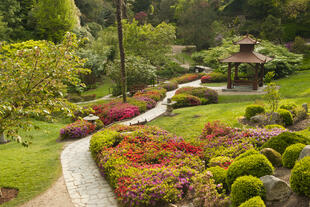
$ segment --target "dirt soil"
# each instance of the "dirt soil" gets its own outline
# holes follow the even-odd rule
[[[292,126],[288,127],[289,130],[294,131],[300,131],[305,129],[309,127],[310,127],[310,119],[308,116],[308,118],[297,123]]]
[[[2,196],[1,198],[0,196],[0,205],[13,199],[17,197],[18,191],[17,189],[9,188],[1,188]]]
[[[32,200],[21,206],[19,207],[74,207],[74,206],[71,201],[70,197],[65,184],[64,177],[62,176],[55,182],[51,188],[50,188],[45,192]]]

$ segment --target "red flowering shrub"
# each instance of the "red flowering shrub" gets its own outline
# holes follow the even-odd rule
[[[106,130],[109,131],[119,132],[120,137],[117,142],[111,141],[109,134],[101,132],[100,136],[93,136],[91,143],[97,143],[95,139],[100,138],[102,143],[102,150],[97,149],[98,154],[96,160],[101,172],[107,179],[114,188],[119,200],[126,206],[160,206],[165,204],[179,201],[184,198],[192,181],[192,177],[200,173],[204,170],[204,165],[201,159],[202,153],[201,147],[190,144],[182,139],[171,134],[164,130],[155,127],[145,126],[127,126],[115,125]],[[107,136],[107,141],[105,141],[103,136]]]
[[[111,102],[109,103],[105,103],[107,104],[92,106],[95,111],[95,115],[99,116],[104,125],[108,125],[114,122],[120,121],[126,119],[132,118],[140,114],[139,109],[138,107],[127,103],[115,102]]]
[[[84,137],[88,135],[96,130],[96,125],[91,123],[84,120],[79,120],[69,125],[68,125],[60,130],[60,137],[61,139],[70,138],[80,138]]]
[[[177,89],[178,87],[178,83],[176,82],[170,82],[162,84],[162,87],[166,89],[167,91],[171,91]]]
[[[181,84],[191,82],[199,79],[200,77],[200,75],[198,74],[187,74],[183,75],[179,77],[174,78],[170,81],[174,82],[178,82],[176,83]]]
[[[211,76],[209,75],[204,75],[206,76],[202,76],[201,79],[201,83],[210,83],[211,81]]]

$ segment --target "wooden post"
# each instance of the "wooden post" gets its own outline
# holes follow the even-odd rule
[[[261,74],[260,77],[260,81],[259,86],[262,87],[264,83],[264,64],[261,64],[261,72],[260,70]]]
[[[258,71],[259,65],[258,62],[255,66],[255,74],[253,82],[253,90],[257,90],[258,88]]]
[[[235,63],[235,73],[234,80],[239,80],[238,73],[238,71],[239,63]]]
[[[227,89],[231,89],[232,88],[231,73],[231,63],[228,63],[228,72],[227,85]]]

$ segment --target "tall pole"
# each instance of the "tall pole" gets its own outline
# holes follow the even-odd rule
[[[126,91],[127,93],[127,80],[125,66],[125,55],[123,43],[123,39],[122,22],[122,11],[121,13],[122,5],[122,0],[115,0],[116,2],[116,15],[118,27],[118,31],[119,47],[120,54],[121,68],[121,73],[122,91],[123,101],[124,103],[127,102]]]

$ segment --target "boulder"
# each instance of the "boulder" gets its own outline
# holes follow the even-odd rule
[[[289,185],[284,181],[274,176],[270,175],[267,175],[262,177],[259,179],[263,182],[266,192],[266,200],[269,201],[284,201],[288,199],[292,193],[292,191]]]
[[[279,113],[275,112],[268,114],[268,118],[269,122],[268,124],[281,124],[282,121]]]
[[[307,103],[303,104],[302,106],[306,112],[307,114],[308,112],[308,107]]]
[[[275,150],[271,148],[265,148],[261,150],[260,153],[266,156],[268,160],[272,163],[273,166],[277,167],[281,167],[282,165],[282,158],[280,153]]]
[[[299,159],[297,160],[300,160],[304,158],[305,157],[310,156],[310,145],[306,145],[308,146],[305,146],[303,150],[300,152]]]
[[[262,126],[263,124],[264,126],[267,120],[267,117],[265,115],[259,114],[260,115],[256,115],[250,118],[250,121],[254,123]]]

